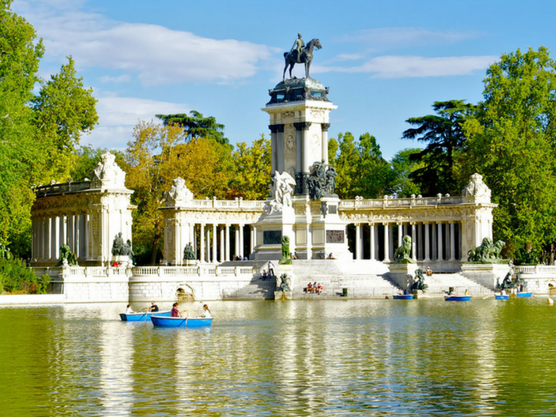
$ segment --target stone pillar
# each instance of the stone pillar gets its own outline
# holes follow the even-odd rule
[[[437,223],[437,233],[438,239],[437,246],[438,250],[437,251],[438,255],[437,256],[437,260],[442,261],[443,259],[443,252],[442,233],[442,223]]]
[[[283,173],[285,169],[284,162],[285,164],[284,150],[285,152],[284,133],[284,124],[278,124],[277,127],[277,152],[276,152],[278,160],[277,161],[277,168],[278,172]]]
[[[356,260],[362,259],[361,258],[362,249],[361,228],[361,224],[355,224],[356,233],[355,242],[355,256]]]
[[[309,168],[314,161],[311,161],[311,153],[310,138],[308,134],[308,130],[311,126],[311,122],[297,122],[293,124],[297,130],[301,130],[301,170],[300,168],[301,176],[301,194],[308,195],[308,188],[307,179],[309,175]]]
[[[238,228],[239,232],[239,255],[243,261],[244,255],[244,236],[243,229],[244,225],[240,224]]]
[[[385,224],[384,225],[384,262],[388,262],[390,261],[389,252],[389,224],[387,223]]]
[[[277,134],[278,128],[277,130],[277,125],[269,125],[269,129],[271,130],[271,175],[273,175],[277,169]]]
[[[398,248],[401,247],[402,243],[402,239],[404,234],[403,231],[404,228],[403,223],[398,223]]]
[[[212,261],[213,263],[217,263],[217,255],[218,243],[217,245],[218,226],[217,224],[213,224],[213,240],[212,257]]]
[[[225,244],[225,227],[221,227],[220,230],[220,263],[221,263],[225,262],[226,258],[225,253],[226,253]]]
[[[206,248],[206,262],[211,262],[211,249],[210,229],[207,224],[206,232],[205,230],[206,236],[206,242],[205,240]]]
[[[328,130],[330,126],[330,123],[323,123],[321,124],[322,132],[322,159],[327,165],[328,163]]]
[[[454,222],[450,222],[450,261],[455,261],[455,226]]]
[[[430,224],[428,223],[424,223],[423,226],[425,230],[424,231],[425,246],[424,244],[425,251],[425,255],[424,260],[427,262],[431,260],[430,257],[429,234],[429,230]]]
[[[200,248],[199,252],[200,262],[205,262],[205,224],[200,224],[199,243]]]
[[[250,254],[253,253],[254,249],[256,245],[256,227],[252,225],[250,227]],[[293,246],[294,242],[290,242],[290,248],[293,254]]]
[[[230,259],[230,226],[231,225],[227,224],[225,226],[225,255],[224,257],[225,261],[229,261]]]
[[[437,224],[435,223],[431,223],[431,233],[432,243],[431,247],[432,251],[431,255],[431,259],[436,260],[437,260],[437,239],[436,234]]]
[[[417,261],[417,249],[416,244],[417,236],[416,225],[413,221],[411,224],[412,234],[412,259],[413,261]]]
[[[375,249],[375,227],[374,223],[371,223],[369,224],[370,228],[370,260],[376,260]]]

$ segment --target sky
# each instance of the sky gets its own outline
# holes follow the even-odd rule
[[[176,0],[13,0],[12,10],[30,22],[47,48],[39,74],[46,79],[58,72],[69,56],[74,58],[79,75],[98,101],[99,123],[91,134],[82,137],[80,144],[109,149],[125,150],[138,121],[155,119],[155,114],[183,113],[195,110],[225,125],[225,136],[234,144],[240,142],[250,144],[262,134],[269,136],[269,115],[261,110],[269,100],[268,90],[281,81],[284,65],[283,52],[289,51],[300,31],[305,42],[318,37],[323,49],[315,51],[310,75],[331,89],[328,97],[338,108],[330,113],[329,136],[336,138],[339,133],[351,132],[356,137],[367,132],[375,136],[385,158],[390,159],[403,148],[424,146],[417,141],[401,139],[409,118],[431,114],[433,102],[457,99],[476,104],[481,101],[486,70],[504,54],[545,46],[552,50],[556,48],[556,33],[553,20],[556,15],[556,1],[422,0],[344,0],[295,1],[233,0],[194,1]],[[302,65],[295,65],[294,76],[304,77]]]

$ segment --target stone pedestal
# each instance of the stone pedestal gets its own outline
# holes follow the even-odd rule
[[[402,289],[409,289],[409,287],[412,282],[415,275],[415,271],[419,268],[417,264],[413,263],[393,263],[389,265],[389,276],[392,281]]]
[[[497,283],[501,283],[511,268],[506,264],[497,264],[463,263],[461,267],[463,276],[484,286],[493,290],[496,290]]]
[[[115,255],[117,256],[112,256],[112,258],[110,262],[110,266],[112,266],[114,262],[118,262],[119,267],[127,268],[128,266],[132,266],[132,262],[129,256],[127,255]]]
[[[256,239],[257,243],[252,256],[253,260],[279,260],[282,256],[282,237],[288,236],[290,241],[290,253],[295,250],[293,243],[294,237],[293,227],[295,222],[294,207],[282,206],[280,210],[269,213],[263,213],[255,225],[257,231],[257,235]]]

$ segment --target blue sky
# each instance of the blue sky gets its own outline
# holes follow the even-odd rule
[[[44,78],[58,71],[68,55],[73,56],[79,74],[98,100],[99,124],[91,134],[82,138],[81,143],[109,149],[125,149],[138,120],[150,120],[157,114],[199,111],[225,125],[225,133],[232,143],[252,141],[268,133],[268,115],[260,110],[269,101],[268,90],[281,81],[284,63],[282,53],[290,48],[300,31],[305,42],[318,37],[324,48],[315,52],[311,75],[330,88],[329,98],[338,108],[331,113],[330,138],[350,130],[356,137],[368,131],[376,137],[384,156],[389,159],[400,149],[418,146],[417,142],[401,139],[408,118],[430,114],[432,102],[454,99],[475,103],[481,100],[486,69],[503,54],[543,46],[552,50],[556,40],[554,25],[556,1],[455,1],[395,1],[271,1],[99,0],[15,0],[11,8],[30,22],[44,41],[47,50],[39,71]],[[293,73],[303,77],[301,65]]]

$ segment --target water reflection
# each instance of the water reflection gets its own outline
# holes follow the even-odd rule
[[[283,302],[213,302],[210,307],[215,319],[211,329],[154,329],[151,323],[128,323],[120,321],[118,315],[126,306],[108,304],[26,308],[1,308],[0,371],[8,381],[0,398],[1,415],[50,415],[111,416],[187,414],[226,415],[487,415],[554,415],[556,400],[553,388],[556,378],[551,358],[556,348],[553,326],[556,308],[546,306],[543,299],[497,301],[490,299],[461,303],[427,300],[400,302],[392,300],[303,301]],[[182,307],[196,315],[201,306],[194,303]]]

